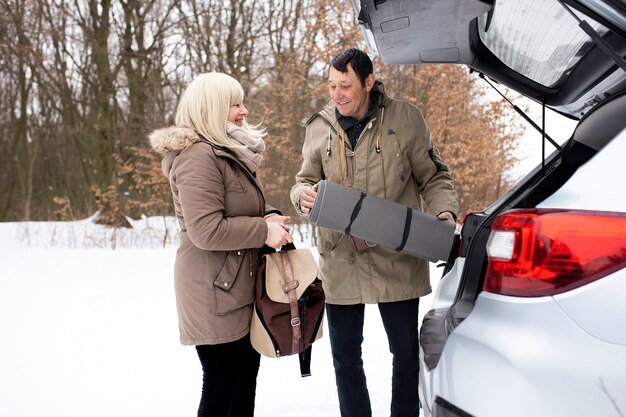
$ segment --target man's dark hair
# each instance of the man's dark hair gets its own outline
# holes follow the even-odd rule
[[[371,60],[366,53],[356,48],[349,48],[336,56],[331,62],[331,66],[342,73],[346,73],[348,70],[348,65],[349,63],[360,80],[363,86],[365,86],[365,81],[368,75],[373,74],[373,65]]]

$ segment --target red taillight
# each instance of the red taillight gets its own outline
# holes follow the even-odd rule
[[[494,293],[517,296],[548,296],[567,291],[598,279],[626,266],[626,213],[584,211],[551,209],[536,209],[532,210],[512,210],[498,215],[494,220],[487,248],[489,261],[483,289]]]

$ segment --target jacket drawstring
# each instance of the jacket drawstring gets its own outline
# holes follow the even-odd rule
[[[384,158],[382,150],[382,126],[384,115],[384,107],[382,107],[377,118],[377,127],[378,133],[377,131],[376,146],[376,152],[380,157],[382,178],[383,188],[383,195],[386,200],[386,190],[385,177],[384,162]]]
[[[338,153],[337,158],[338,156],[338,166],[340,179],[340,183],[343,184],[347,175],[348,165],[347,156],[345,148],[345,139],[343,135],[343,130],[339,127],[337,134],[338,139],[337,141]],[[344,171],[342,161],[342,147],[343,149],[343,158],[345,162],[346,168],[346,173],[344,176]]]
[[[326,153],[329,158],[331,155],[331,126],[329,125],[328,129],[328,133],[326,149]]]
[[[381,130],[382,120],[384,117],[384,107],[382,107],[379,116],[377,126],[378,124],[379,132],[377,137],[376,146],[376,152],[380,154],[381,152]]]

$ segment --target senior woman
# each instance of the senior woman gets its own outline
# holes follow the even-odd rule
[[[170,183],[177,218],[181,226],[180,243],[175,264],[175,288],[181,344],[195,345],[203,370],[203,384],[198,416],[253,416],[256,386],[260,357],[250,344],[249,329],[252,312],[256,277],[260,262],[260,249],[265,245],[276,248],[293,241],[287,224],[291,220],[266,204],[261,184],[256,175],[265,149],[264,130],[246,123],[248,112],[243,103],[244,92],[238,81],[223,73],[205,73],[194,79],[181,97],[176,113],[175,126],[155,131],[149,137],[152,147],[163,155],[162,168]]]

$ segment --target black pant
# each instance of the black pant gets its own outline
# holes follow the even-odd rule
[[[254,413],[256,381],[260,363],[260,356],[251,345],[249,335],[241,339],[233,342],[215,345],[200,345],[196,347],[203,371],[203,379],[202,394],[198,413],[198,417],[208,416],[213,417],[252,417]]]
[[[371,406],[363,365],[361,345],[363,340],[364,305],[337,305],[327,304],[327,317],[341,413],[341,417],[372,417]],[[419,417],[418,375],[419,369],[418,321],[419,298],[400,302],[379,303],[378,307],[388,339],[390,351],[393,355],[391,417]],[[384,384],[384,381],[376,381],[377,384]]]

